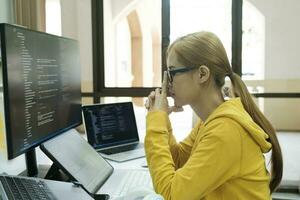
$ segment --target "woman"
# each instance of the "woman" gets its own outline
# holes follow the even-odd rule
[[[217,36],[209,32],[197,32],[177,39],[168,49],[167,60],[168,72],[164,72],[163,90],[157,89],[149,94],[146,106],[148,110],[147,119],[147,133],[145,139],[145,147],[148,165],[156,192],[162,194],[166,200],[198,200],[202,199],[211,200],[235,200],[239,199],[256,200],[262,200],[271,199],[271,194],[280,183],[282,176],[282,159],[281,150],[273,127],[263,114],[259,111],[241,78],[232,71],[224,48]],[[171,111],[176,111],[185,105],[190,105],[200,119],[189,135],[182,142],[177,143],[173,135],[168,115]],[[226,75],[231,79],[233,98],[225,102],[222,91]],[[263,154],[268,152],[272,150],[271,163],[271,174],[267,171]],[[166,99],[168,92],[174,99],[175,106],[170,108]]]

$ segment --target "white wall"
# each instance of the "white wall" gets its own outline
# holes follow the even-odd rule
[[[14,19],[13,18],[13,5],[11,0],[0,0],[0,23],[13,23]]]
[[[251,3],[265,16],[266,31],[265,40],[266,38],[265,51],[265,79],[300,79],[300,64],[299,57],[300,49],[299,51],[300,43],[300,27],[299,23],[300,15],[299,11],[300,9],[300,0],[247,0]]]
[[[246,0],[258,9],[265,18],[265,70],[265,81],[248,81],[247,86],[262,86],[264,92],[300,92],[300,63],[299,59],[300,51],[299,49],[300,45],[300,27],[299,23],[300,15],[300,0]],[[275,127],[276,129],[283,130],[300,130],[300,98],[293,99],[281,98],[266,98],[259,101],[263,102],[263,110],[265,114]]]

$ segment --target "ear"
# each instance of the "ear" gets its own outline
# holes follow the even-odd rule
[[[208,67],[204,65],[201,65],[198,69],[198,82],[200,83],[204,83],[208,80],[209,80],[210,75],[210,71]]]

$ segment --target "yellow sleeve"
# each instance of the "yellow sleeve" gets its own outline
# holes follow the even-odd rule
[[[196,138],[197,133],[199,128],[202,123],[200,120],[195,126],[189,135],[182,141],[178,143],[177,143],[175,138],[173,134],[172,133],[172,129],[169,128],[169,145],[173,160],[175,164],[175,168],[177,169],[181,167],[185,164],[189,157]]]
[[[201,119],[195,126],[189,135],[182,141],[178,143],[177,143],[176,139],[173,134],[172,129],[172,128],[168,115],[163,115],[164,119],[167,125],[167,130],[169,137],[168,143],[169,145],[170,150],[175,166],[176,170],[177,169],[181,167],[185,164],[189,157],[199,128],[202,123]],[[156,111],[154,112],[149,112],[147,116],[147,118],[151,118],[151,114],[152,116],[153,114],[152,118],[155,120],[160,120],[161,116],[160,114],[157,115],[156,113],[160,113],[160,111]]]
[[[167,113],[161,112],[148,113],[147,120],[147,132],[145,140],[145,147],[148,164],[154,187],[157,193],[162,194],[166,200],[180,200],[185,199],[194,200],[198,200],[204,197],[222,184],[227,180],[237,174],[239,170],[241,143],[239,133],[231,123],[226,123],[226,119],[221,122],[217,123],[212,122],[205,127],[205,133],[201,140],[197,145],[192,155],[183,167],[177,170],[176,169],[173,161],[168,142],[169,138],[168,125],[168,118]]]

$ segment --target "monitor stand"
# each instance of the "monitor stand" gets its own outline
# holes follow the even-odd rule
[[[67,174],[63,172],[61,168],[60,169],[59,165],[54,162],[51,166],[44,178],[46,179],[53,180],[69,182],[75,182],[76,180],[72,178],[73,177],[67,175]]]
[[[38,170],[36,158],[36,154],[35,149],[33,149],[29,150],[29,151],[25,153],[25,159],[27,172],[27,176],[30,177],[37,177],[38,175]]]
[[[25,156],[26,170],[25,170],[18,175],[22,176],[35,177],[48,179],[52,180],[63,181],[74,181],[68,176],[54,163],[50,166],[51,165],[37,165],[35,149],[32,149],[25,153]]]
[[[39,171],[40,172],[43,170],[38,170],[36,158],[36,154],[35,149],[32,149],[25,153],[25,157],[26,169],[19,174],[19,175],[23,176],[34,177],[42,177],[42,175],[39,175]]]

